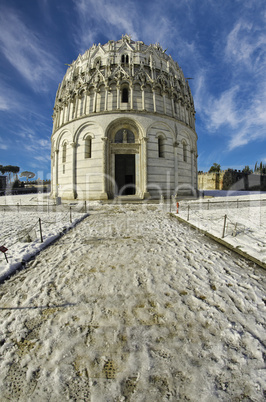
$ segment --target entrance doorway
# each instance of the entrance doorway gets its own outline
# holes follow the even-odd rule
[[[135,171],[135,154],[115,154],[115,173],[116,189],[116,193],[120,195],[134,195],[136,192],[135,186],[136,182],[135,177],[136,176]]]

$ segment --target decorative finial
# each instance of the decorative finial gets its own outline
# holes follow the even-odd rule
[[[122,41],[125,42],[130,43],[131,39],[131,35],[125,34],[126,35],[122,35]]]

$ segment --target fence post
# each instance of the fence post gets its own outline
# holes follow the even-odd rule
[[[40,234],[41,242],[43,242],[42,229],[41,222],[41,218],[39,218],[39,224]]]
[[[70,223],[72,223],[72,210],[70,205]]]
[[[226,223],[227,215],[225,215],[224,218],[224,223],[222,237],[223,239],[225,234]]]
[[[189,216],[190,206],[188,204],[188,212],[187,217],[187,221],[189,221]]]
[[[85,199],[84,206],[84,212],[87,213],[87,203]]]

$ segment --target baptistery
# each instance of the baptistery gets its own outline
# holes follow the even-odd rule
[[[53,117],[53,131],[51,139],[51,196],[55,198],[86,200],[103,200],[119,197],[133,197],[137,199],[154,198],[196,194],[197,188],[197,135],[195,129],[195,112],[193,99],[188,82],[177,62],[158,44],[145,45],[142,41],[133,41],[129,35],[123,35],[119,41],[111,40],[104,45],[94,45],[69,65],[62,82],[57,89]]]

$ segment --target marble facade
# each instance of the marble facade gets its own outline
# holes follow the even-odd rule
[[[124,35],[119,41],[110,41],[104,45],[94,45],[69,66],[64,78],[57,91],[54,109],[51,158],[52,164],[52,197],[60,197],[64,199],[109,199],[117,196],[133,195],[141,199],[179,194],[193,194],[197,189],[197,135],[195,131],[195,109],[189,85],[177,63],[157,44],[148,46],[140,41],[133,41],[128,35]]]

